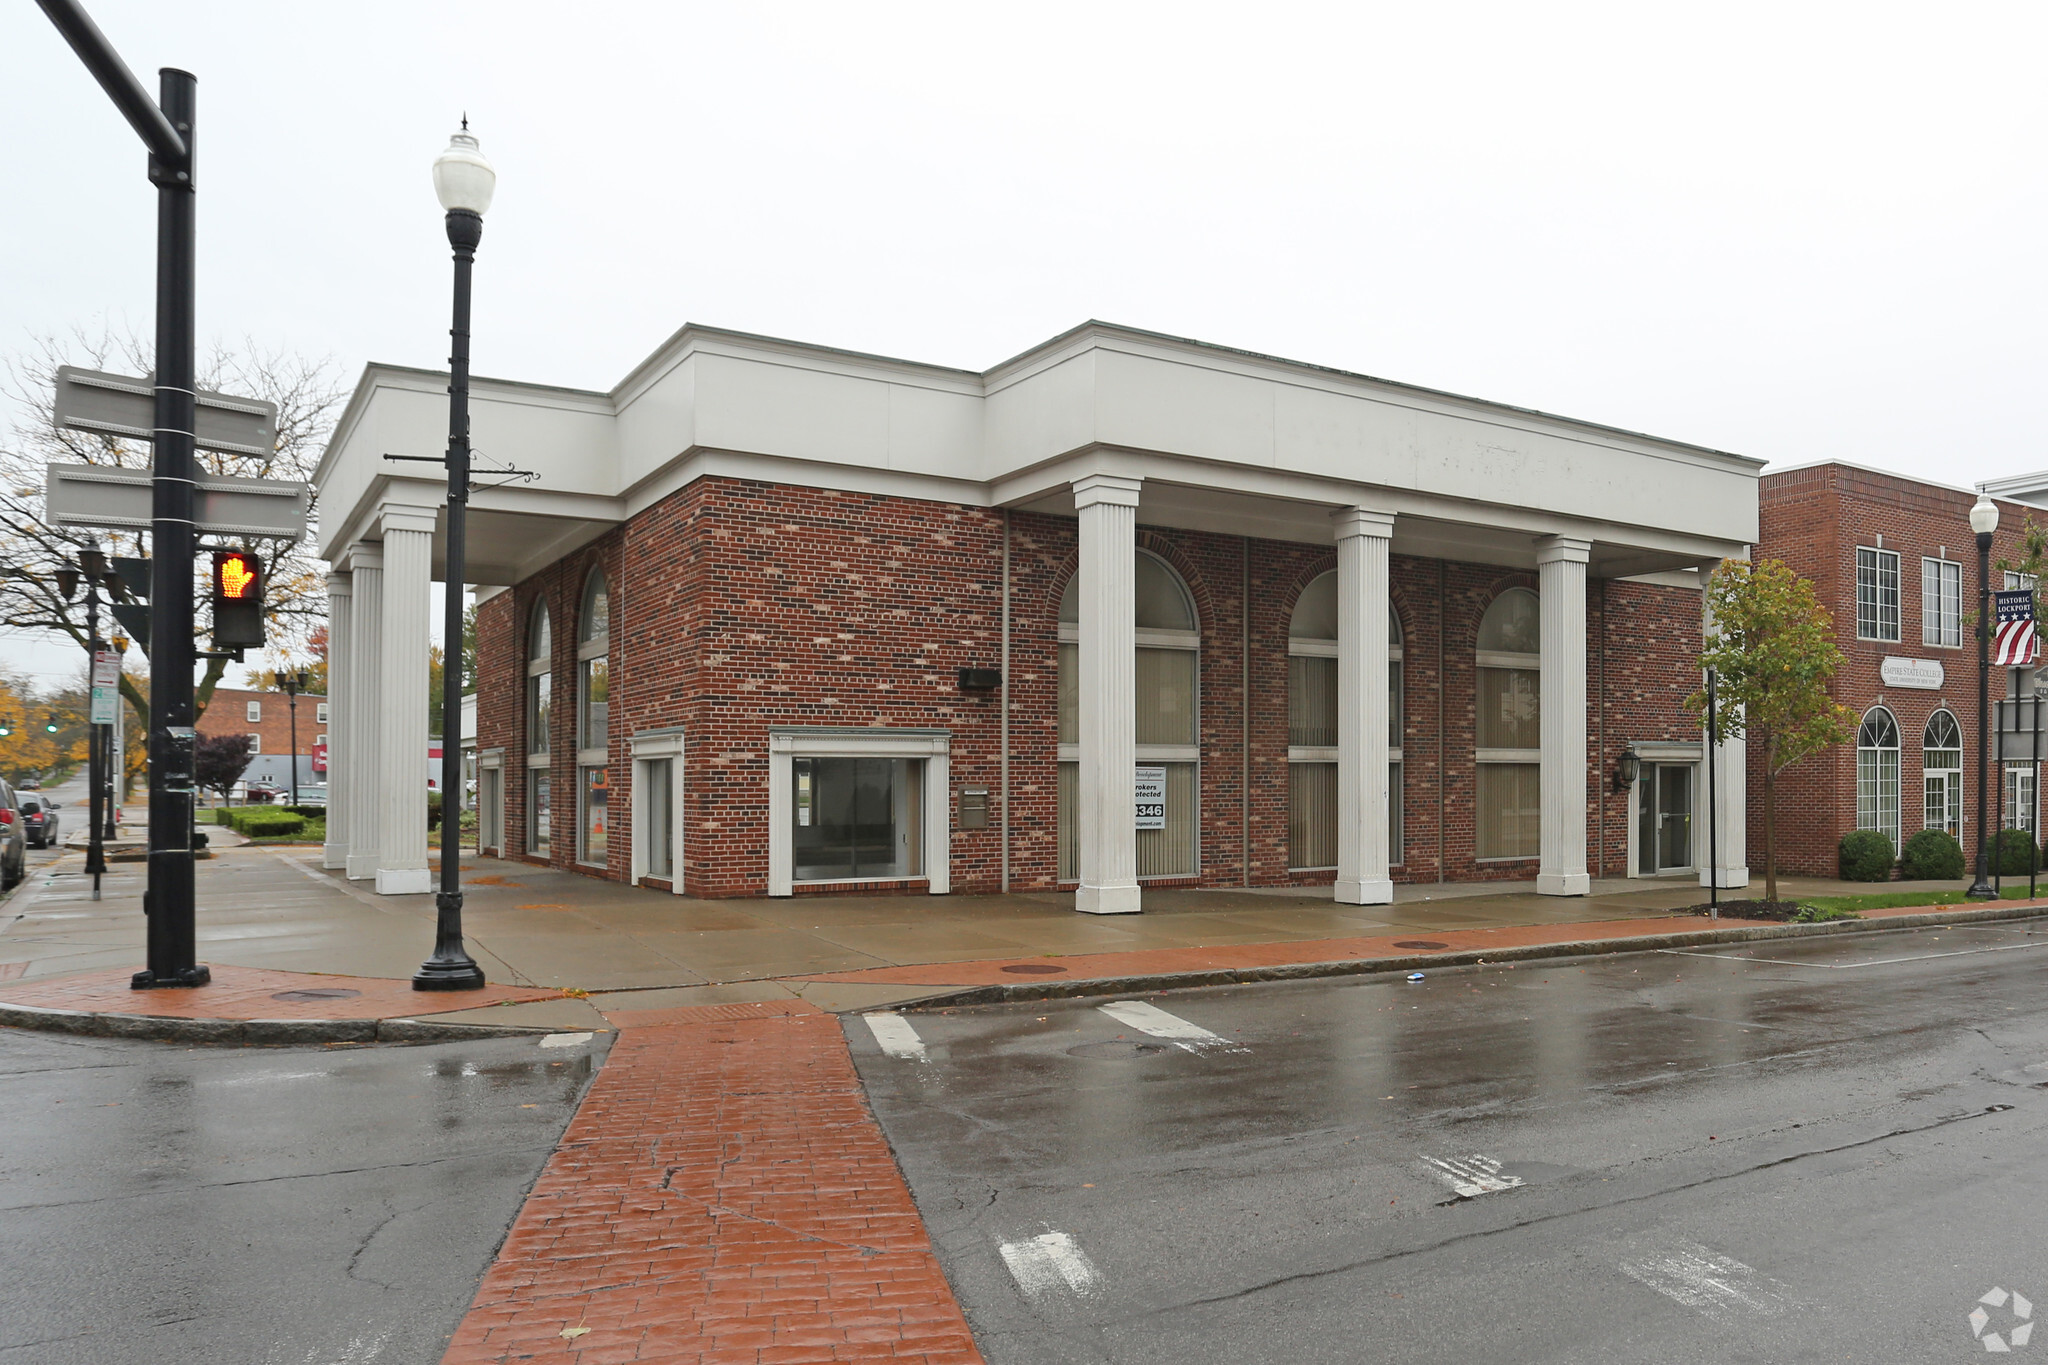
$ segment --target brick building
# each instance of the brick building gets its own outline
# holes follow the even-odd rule
[[[204,736],[247,734],[251,739],[252,762],[244,775],[244,782],[267,781],[283,786],[290,784],[293,753],[293,725],[290,699],[283,693],[217,687],[194,728]],[[324,781],[324,774],[313,772],[311,764],[315,746],[326,741],[328,726],[328,698],[303,692],[297,699],[296,732],[299,782],[302,787]]]
[[[1976,817],[1978,653],[1973,623],[1980,589],[1969,511],[1977,493],[1834,461],[1767,473],[1759,480],[1761,527],[1758,555],[1782,561],[1812,583],[1834,620],[1836,641],[1845,658],[1831,693],[1859,719],[1853,739],[1787,769],[1777,783],[1777,859],[1780,872],[1834,876],[1841,835],[1856,828],[1882,829],[1897,847],[1920,828],[1945,828],[1973,847]],[[2025,518],[2043,514],[2018,502],[1997,499],[2000,515],[1991,550],[1993,589],[2011,586],[1995,564],[2017,559]],[[2036,828],[2033,764],[2010,764],[2002,782],[2006,823]],[[1750,772],[1751,851],[1758,862],[1765,855],[1761,767]],[[1992,670],[1993,699],[2007,687],[2006,670]]]
[[[1395,881],[1530,879],[1545,894],[1584,894],[1590,875],[1701,873],[1700,736],[1679,703],[1697,684],[1702,574],[1755,541],[1757,461],[1590,424],[1123,328],[1090,323],[983,374],[687,327],[607,394],[478,380],[471,409],[478,447],[542,475],[536,486],[479,490],[471,508],[469,578],[479,585],[478,804],[484,843],[506,855],[699,896],[799,894],[812,889],[1075,890],[1077,910],[1136,911],[1145,886],[1328,884],[1343,902],[1385,902]],[[374,775],[410,752],[438,527],[434,487],[379,459],[385,449],[432,449],[446,381],[428,372],[371,366],[318,470],[332,610],[337,769],[327,861],[394,893],[430,889],[415,798]],[[1739,742],[1720,756],[1735,793],[1722,812],[1723,885],[1744,883]],[[1652,776],[1616,791],[1615,761],[1633,746]]]

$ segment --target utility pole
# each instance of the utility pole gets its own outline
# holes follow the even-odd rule
[[[150,792],[146,968],[131,979],[135,988],[203,986],[211,981],[210,969],[196,962],[196,897],[193,828],[195,750],[194,617],[191,572],[196,550],[195,485],[196,367],[195,363],[196,77],[177,68],[161,68],[158,98],[154,102],[77,0],[39,0],[40,6],[147,146],[149,181],[156,187],[158,202],[152,508]]]

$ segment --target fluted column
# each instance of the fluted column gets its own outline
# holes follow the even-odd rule
[[[346,709],[354,692],[349,680],[349,662],[353,654],[352,576],[344,570],[326,575],[328,606],[327,677],[325,688],[328,709],[326,786],[327,796],[323,866],[329,869],[346,869],[352,823],[349,796],[352,786],[347,746],[350,731]]]
[[[1587,749],[1587,658],[1586,589],[1590,542],[1549,536],[1538,542],[1540,585],[1540,774],[1541,814],[1538,892],[1550,895],[1586,895],[1590,889],[1587,861],[1588,754]]]
[[[349,838],[345,875],[352,880],[375,878],[378,862],[379,830],[376,804],[381,787],[381,736],[383,727],[382,678],[383,551],[381,545],[356,545],[348,555],[352,584],[350,616],[350,648],[345,662],[351,706],[344,762],[348,765]]]
[[[1388,904],[1393,899],[1389,868],[1389,547],[1393,516],[1352,506],[1337,514],[1338,582],[1338,806],[1336,902],[1347,904]]]
[[[376,888],[380,894],[425,894],[433,889],[428,861],[427,818],[430,596],[434,515],[429,508],[391,507],[381,513],[384,549],[383,647],[381,661],[381,788],[378,794],[379,842]]]
[[[1714,751],[1714,809],[1708,814],[1715,830],[1712,842],[1702,839],[1697,855],[1701,868],[1700,885],[1709,886],[1710,857],[1718,856],[1718,876],[1710,883],[1724,889],[1747,887],[1750,877],[1746,853],[1746,744],[1743,738],[1736,736],[1725,739]],[[1710,591],[1714,576],[1728,560],[1715,560],[1701,566],[1703,638],[1711,638],[1715,633]],[[1698,800],[1705,811],[1708,800],[1708,775],[1703,767],[1699,777]]]
[[[1096,474],[1073,482],[1079,524],[1078,759],[1076,829],[1079,879],[1076,910],[1096,914],[1135,913],[1142,909],[1136,869],[1135,758],[1135,515],[1141,485],[1138,480]]]

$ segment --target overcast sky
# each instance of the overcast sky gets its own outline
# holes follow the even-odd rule
[[[449,265],[428,168],[464,109],[500,175],[478,265],[474,365],[483,374],[604,389],[686,320],[982,369],[1091,316],[1527,406],[1790,463],[1835,457],[1957,484],[2048,467],[2042,404],[2044,7],[2037,3],[1232,5],[584,4],[93,0],[92,13],[152,89],[158,65],[191,68],[200,77],[200,333],[330,355],[352,376],[369,359],[436,367],[444,362]],[[154,205],[139,144],[34,5],[0,6],[0,100],[8,211],[0,216],[0,346],[103,317],[150,329]]]

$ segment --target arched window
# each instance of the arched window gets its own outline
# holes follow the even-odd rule
[[[1328,869],[1337,865],[1337,667],[1338,639],[1337,575],[1334,571],[1319,576],[1304,587],[1289,621],[1289,866],[1291,870]],[[1403,720],[1402,635],[1399,618],[1389,603],[1389,862],[1396,867],[1402,862],[1402,748]]]
[[[1199,629],[1193,598],[1177,573],[1163,559],[1141,549],[1135,554],[1135,620],[1136,762],[1141,774],[1163,778],[1165,814],[1161,828],[1140,828],[1136,837],[1139,878],[1192,877],[1200,872],[1197,816]],[[1078,779],[1078,575],[1068,585],[1060,605],[1058,855],[1061,880],[1078,880],[1078,851],[1074,832]]]
[[[1886,833],[1896,853],[1900,845],[1899,794],[1900,733],[1891,711],[1879,706],[1869,711],[1864,718],[1857,736],[1857,823],[1859,829],[1875,829]]]
[[[1930,718],[1923,733],[1923,779],[1924,787],[1923,828],[1943,829],[1960,838],[1963,804],[1962,739],[1959,725],[1950,711],[1940,708]]]
[[[527,852],[544,856],[550,852],[551,626],[545,598],[536,601],[529,622],[527,648],[526,721],[528,781]]]
[[[1532,858],[1540,855],[1540,605],[1536,592],[1514,587],[1498,595],[1483,616],[1477,636],[1475,854],[1478,859]]]
[[[577,759],[579,771],[578,794],[578,862],[602,866],[607,861],[608,800],[609,594],[603,572],[593,569],[586,580],[578,617]]]

